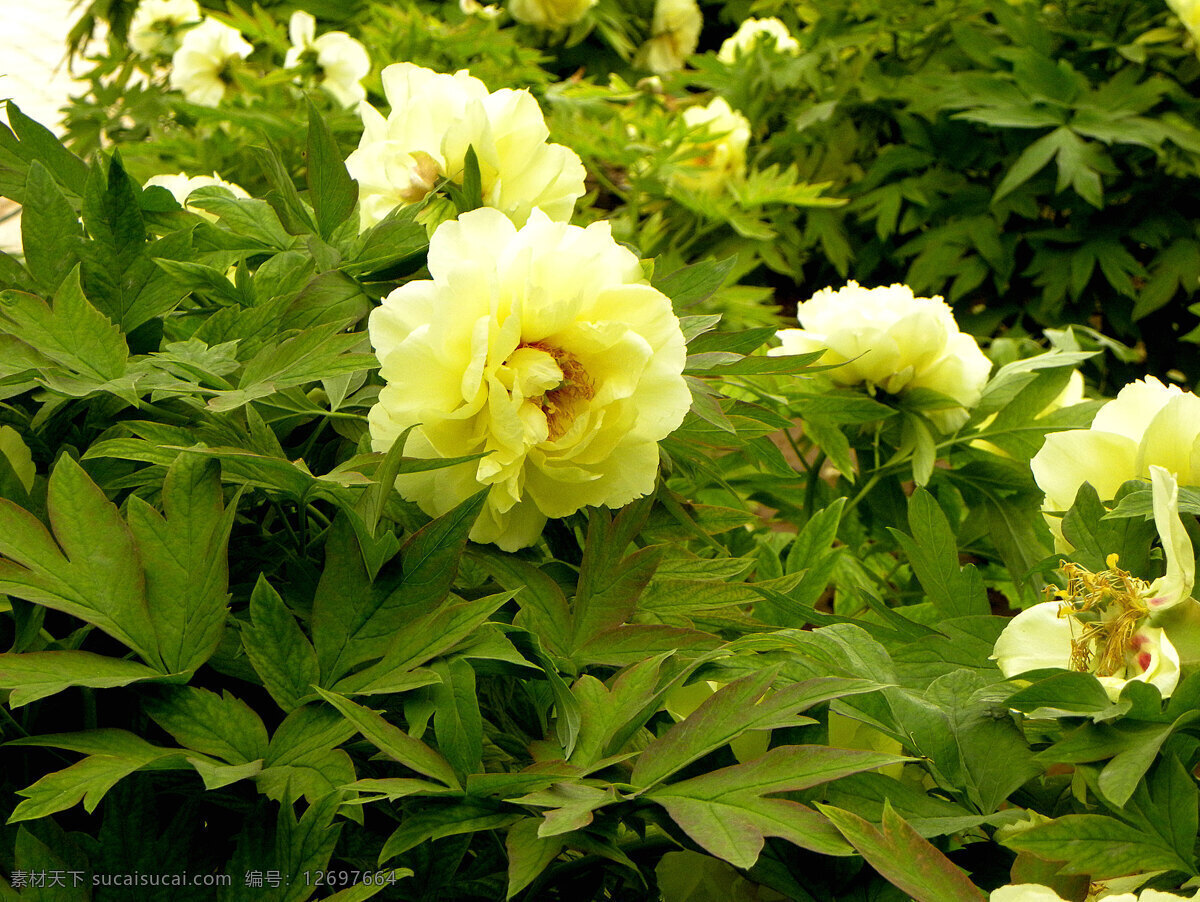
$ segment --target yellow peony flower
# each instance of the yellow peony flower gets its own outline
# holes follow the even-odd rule
[[[652,20],[650,37],[639,50],[634,62],[640,68],[647,69],[657,74],[665,74],[683,68],[688,57],[696,50],[703,25],[703,15],[695,0],[657,0]]]
[[[735,34],[723,42],[717,54],[718,60],[729,65],[734,64],[739,57],[749,55],[755,47],[760,45],[773,47],[777,52],[796,54],[801,47],[782,21],[774,16],[761,19],[749,18],[742,22]]]
[[[443,177],[461,184],[468,147],[473,147],[479,162],[484,204],[500,210],[520,227],[535,205],[554,220],[569,220],[576,200],[584,193],[584,168],[577,154],[562,145],[545,143],[549,133],[538,103],[527,90],[502,89],[490,94],[484,84],[464,70],[448,76],[406,62],[385,67],[381,79],[392,111],[386,119],[368,103],[359,104],[365,130],[358,148],[346,160],[347,169],[360,186],[361,225],[364,229],[382,220],[393,208],[422,201]]]
[[[364,100],[367,94],[359,82],[370,72],[371,65],[369,56],[364,46],[354,38],[341,31],[328,32],[319,37],[315,36],[316,20],[311,14],[298,10],[293,13],[289,22],[289,35],[292,46],[285,55],[284,66],[289,69],[300,66],[309,55],[315,63],[318,83],[344,107],[350,107]]]
[[[971,335],[959,331],[950,308],[940,297],[917,298],[905,284],[865,289],[852,280],[839,291],[827,287],[799,306],[796,315],[803,328],[777,331],[783,346],[767,352],[772,356],[800,354],[827,348],[819,363],[842,365],[828,373],[834,382],[845,387],[865,383],[894,395],[918,388],[932,389],[957,401],[962,407],[927,412],[930,419],[945,433],[961,426],[969,416],[968,409],[978,402],[992,366]]]
[[[598,0],[510,0],[508,7],[510,13],[516,21],[546,29],[559,29],[579,22]]]
[[[212,107],[217,106],[223,98],[229,83],[228,70],[233,61],[247,57],[254,50],[238,30],[211,18],[205,18],[199,25],[185,33],[173,57],[169,83],[171,88],[181,91],[189,102]]]
[[[688,167],[672,175],[671,182],[688,190],[714,194],[721,193],[728,182],[742,178],[745,172],[746,150],[750,136],[750,124],[744,116],[732,109],[724,98],[717,97],[706,106],[693,106],[683,111],[683,119],[691,131],[699,130],[712,137],[691,137],[680,150]]]
[[[177,48],[176,35],[183,25],[201,22],[202,14],[196,0],[141,0],[134,12],[129,25],[127,36],[128,43],[138,53],[145,57],[173,53]]]
[[[1074,430],[1047,434],[1044,445],[1030,461],[1035,481],[1045,493],[1043,511],[1069,510],[1082,483],[1089,482],[1103,501],[1112,499],[1121,485],[1128,480],[1149,475],[1151,465],[1161,466],[1175,475],[1181,485],[1200,484],[1200,397],[1173,386],[1167,386],[1152,376],[1126,385],[1114,399],[1101,408],[1088,430]],[[1061,534],[1060,517],[1046,514],[1060,552],[1070,550]]]
[[[564,517],[587,505],[620,506],[653,491],[658,465],[657,442],[679,426],[690,405],[690,394],[682,375],[685,353],[683,336],[668,299],[646,283],[636,256],[613,240],[608,222],[582,228],[554,222],[536,208],[520,231],[501,212],[483,207],[440,226],[431,239],[427,264],[433,279],[411,282],[392,292],[369,318],[369,332],[386,383],[368,417],[375,450],[386,451],[409,426],[406,455],[437,459],[487,452],[479,461],[399,477],[397,489],[433,517],[442,514],[481,488],[489,488],[487,502],[471,533],[472,540],[514,550],[534,543],[548,517]]]
[[[993,657],[1007,678],[1030,670],[1053,667],[1093,673],[1114,701],[1128,681],[1137,680],[1155,684],[1164,698],[1172,694],[1178,682],[1181,668],[1180,654],[1161,625],[1174,610],[1184,611],[1197,605],[1190,597],[1195,579],[1193,548],[1179,517],[1177,482],[1164,468],[1150,467],[1155,525],[1161,538],[1167,563],[1166,574],[1149,583],[1118,568],[1116,555],[1109,556],[1108,569],[1096,574],[1077,564],[1064,562],[1062,569],[1068,578],[1066,591],[1059,591],[1057,599],[1034,605],[1011,619],[996,642]]]

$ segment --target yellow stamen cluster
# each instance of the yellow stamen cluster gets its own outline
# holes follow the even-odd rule
[[[1126,657],[1133,644],[1134,636],[1149,612],[1144,601],[1149,584],[1117,566],[1117,557],[1114,553],[1107,558],[1108,569],[1095,574],[1077,563],[1062,561],[1059,569],[1068,577],[1066,590],[1047,588],[1047,600],[1063,601],[1059,615],[1082,627],[1079,635],[1072,640],[1071,669],[1083,672],[1090,672],[1100,676],[1124,675]]]

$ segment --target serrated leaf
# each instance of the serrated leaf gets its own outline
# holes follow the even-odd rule
[[[324,119],[310,99],[308,103],[307,163],[306,176],[319,235],[328,240],[336,228],[348,219],[354,211],[358,196],[358,184],[350,177],[336,143]]]
[[[929,492],[919,489],[909,498],[908,515],[911,537],[895,529],[890,530],[904,549],[917,576],[931,601],[945,617],[953,617],[991,613],[981,578],[974,566],[960,567],[958,560],[958,542],[942,510]]]
[[[243,647],[250,662],[262,680],[264,687],[284,711],[292,711],[311,691],[310,687],[319,680],[319,670],[315,652],[296,620],[279,595],[267,581],[262,574],[251,595],[249,610],[250,621],[242,624]]]
[[[21,221],[21,241],[26,264],[30,272],[46,294],[53,294],[79,261],[84,237],[77,213],[50,174],[40,162],[34,161],[29,168],[26,181],[24,208]]]
[[[152,667],[165,673],[147,603],[140,558],[128,527],[98,487],[69,455],[62,456],[50,477],[47,505],[54,536],[31,514],[0,498],[0,554],[8,560],[0,560],[0,590],[75,616],[97,626],[138,653]]]
[[[144,710],[160,726],[174,737],[182,746],[222,760],[230,764],[241,764],[266,758],[268,742],[266,729],[261,719],[246,703],[226,692],[220,695],[205,689],[190,686],[165,688],[159,695],[144,702]]]
[[[110,688],[123,686],[142,681],[164,679],[161,672],[136,662],[83,651],[63,650],[0,654],[0,689],[12,690],[8,700],[9,705],[15,708],[54,694],[73,686],[85,686],[93,688]]]
[[[446,759],[419,740],[414,739],[373,711],[334,693],[316,687],[317,692],[349,720],[363,736],[387,756],[419,773],[437,780],[454,789],[461,788],[453,769]]]
[[[830,806],[817,804],[817,808],[828,817],[842,834],[871,865],[891,883],[910,895],[918,902],[985,902],[987,897],[952,863],[908,824],[885,802],[881,830],[853,813]]]

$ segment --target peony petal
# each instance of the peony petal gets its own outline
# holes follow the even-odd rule
[[[1166,562],[1166,573],[1152,583],[1147,593],[1147,604],[1152,612],[1163,611],[1188,599],[1192,595],[1195,579],[1195,559],[1193,546],[1178,512],[1178,486],[1174,477],[1164,468],[1153,465],[1150,469],[1153,495],[1154,520],[1162,543]]]
[[[993,658],[1004,675],[1009,678],[1028,671],[1046,668],[1070,669],[1070,665],[1075,628],[1071,619],[1058,616],[1063,603],[1052,601],[1036,604],[1015,616],[1003,630],[994,647]]]

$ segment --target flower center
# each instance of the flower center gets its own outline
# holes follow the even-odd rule
[[[442,174],[437,162],[429,153],[422,151],[416,151],[410,154],[411,164],[408,168],[408,185],[398,193],[406,203],[415,203],[421,201],[432,191]]]
[[[1111,555],[1108,560],[1109,568],[1096,574],[1073,562],[1063,562],[1060,568],[1067,576],[1067,588],[1056,593],[1063,605],[1058,616],[1070,618],[1082,627],[1080,635],[1072,641],[1071,669],[1103,676],[1123,676],[1126,670],[1128,652],[1140,649],[1137,633],[1149,613],[1144,600],[1148,585],[1117,566],[1116,555]],[[1148,659],[1147,653],[1138,654],[1137,662],[1144,672],[1143,658]]]
[[[560,438],[570,427],[577,415],[579,404],[594,397],[595,393],[593,381],[577,358],[563,349],[541,342],[521,343],[505,363],[514,371],[516,383],[525,399],[539,409],[545,416],[550,442]]]

